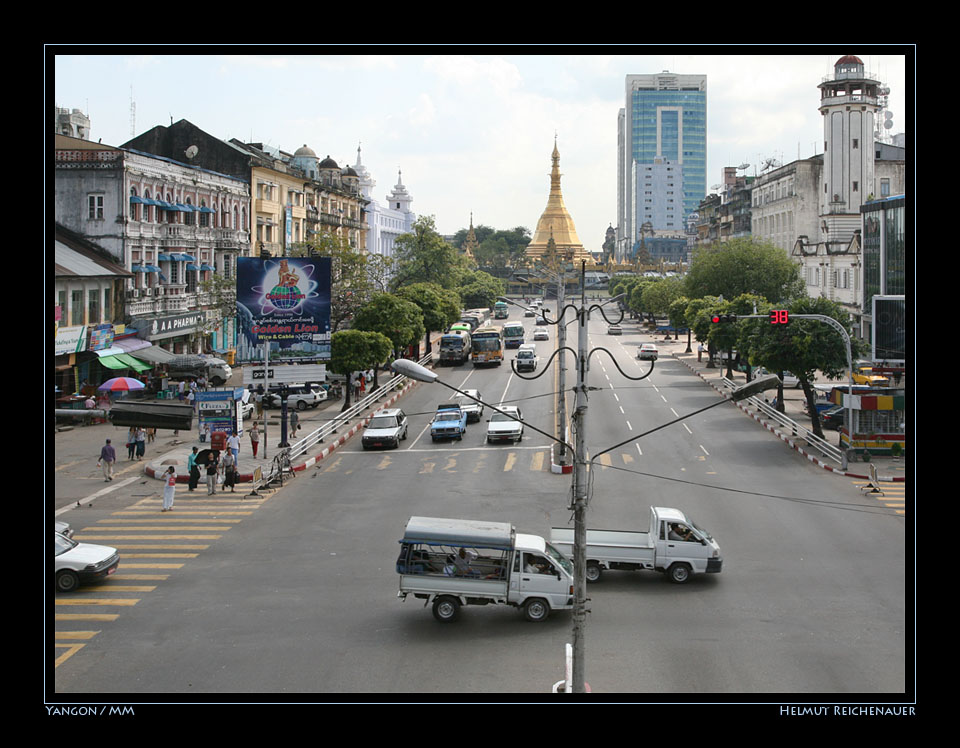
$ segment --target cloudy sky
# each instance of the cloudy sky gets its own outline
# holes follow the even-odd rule
[[[135,134],[185,118],[215,137],[265,143],[290,152],[305,144],[342,165],[355,163],[359,144],[363,163],[377,182],[373,196],[383,204],[401,172],[417,214],[435,216],[439,232],[451,235],[470,222],[506,229],[521,225],[533,230],[546,204],[554,136],[560,152],[564,201],[585,247],[598,251],[608,226],[616,221],[617,115],[625,103],[625,75],[662,72],[707,75],[708,188],[720,182],[723,167],[750,164],[749,175],[770,157],[785,163],[821,152],[823,137],[817,85],[833,73],[833,64],[844,54],[857,54],[874,76],[889,86],[895,133],[909,131],[914,117],[912,55],[871,54],[872,49],[791,49],[791,54],[689,54],[682,45],[651,56],[591,54],[605,47],[576,47],[563,54],[513,54],[499,46],[496,54],[458,53],[456,48],[437,47],[434,54],[404,54],[404,48],[350,48],[351,54],[301,55],[293,48],[236,56],[230,48],[198,48],[199,54],[122,54],[72,54],[69,46],[50,60],[48,95],[58,107],[82,109],[91,119],[91,139],[118,146],[131,138],[131,100],[135,103]]]

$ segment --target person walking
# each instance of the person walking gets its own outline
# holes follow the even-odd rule
[[[231,452],[227,451],[224,455],[221,463],[224,479],[223,486],[224,490],[229,487],[234,493],[234,489],[236,481],[236,462]]]
[[[191,492],[195,490],[201,478],[200,471],[197,463],[198,449],[195,445],[192,449],[192,453],[188,457],[187,467],[189,475],[188,490]]]
[[[213,452],[211,452],[208,458],[206,469],[206,478],[208,490],[208,495],[214,495],[216,491],[217,480],[219,472],[218,456]]]
[[[138,462],[142,460],[145,453],[146,433],[144,429],[138,426],[136,433],[135,442],[136,440],[136,454]]]
[[[102,467],[103,474],[106,481],[113,480],[113,467],[116,461],[116,453],[110,439],[106,439],[105,445],[102,447],[98,463],[98,467]]]
[[[249,432],[251,443],[253,457],[256,458],[257,456],[260,437],[258,426],[257,422],[254,422]]]
[[[234,430],[231,435],[232,436],[227,437],[227,445],[234,458],[234,464],[238,465],[240,443],[240,439],[236,431]]]
[[[294,410],[289,413],[288,421],[291,429],[291,435],[295,438],[297,433],[299,429],[299,417],[296,411]]]
[[[175,466],[170,465],[164,475],[164,484],[162,504],[162,512],[172,511],[175,496],[176,482],[176,473]]]
[[[702,342],[698,344],[698,362],[702,362],[702,356],[704,348]]]
[[[135,457],[136,449],[136,427],[131,427],[128,432],[127,442],[126,444],[128,451],[128,459],[132,461]]]

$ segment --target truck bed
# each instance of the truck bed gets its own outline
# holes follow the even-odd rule
[[[461,595],[472,598],[485,598],[497,602],[506,602],[508,590],[508,582],[504,580],[450,576],[405,574],[400,576],[400,590],[401,594],[422,595],[435,595],[446,594]]]
[[[587,560],[607,561],[617,563],[632,563],[645,564],[652,563],[654,556],[654,546],[649,532],[597,530],[587,529],[586,534],[587,547],[586,552]],[[569,528],[551,528],[551,543],[569,557],[573,556],[574,530]]]

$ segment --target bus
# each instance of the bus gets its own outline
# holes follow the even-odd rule
[[[508,304],[502,301],[497,301],[494,305],[494,319],[506,319],[509,317],[509,313]]]
[[[523,324],[520,322],[509,322],[502,326],[502,333],[504,344],[506,348],[517,348],[524,343],[524,337],[525,333]]]
[[[470,357],[472,350],[470,333],[466,331],[452,331],[443,335],[440,340],[440,364],[452,364],[459,365],[465,363]]]
[[[471,359],[475,367],[484,364],[494,364],[499,366],[503,359],[503,344],[502,331],[499,326],[487,326],[475,330],[472,334],[472,350]]]

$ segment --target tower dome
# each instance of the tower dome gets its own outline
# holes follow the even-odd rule
[[[551,184],[547,205],[538,222],[533,238],[526,248],[527,256],[538,260],[547,252],[548,244],[552,241],[558,254],[574,262],[592,259],[579,240],[573,220],[564,204],[560,185],[561,175],[559,168],[559,152],[555,141],[552,157]]]

